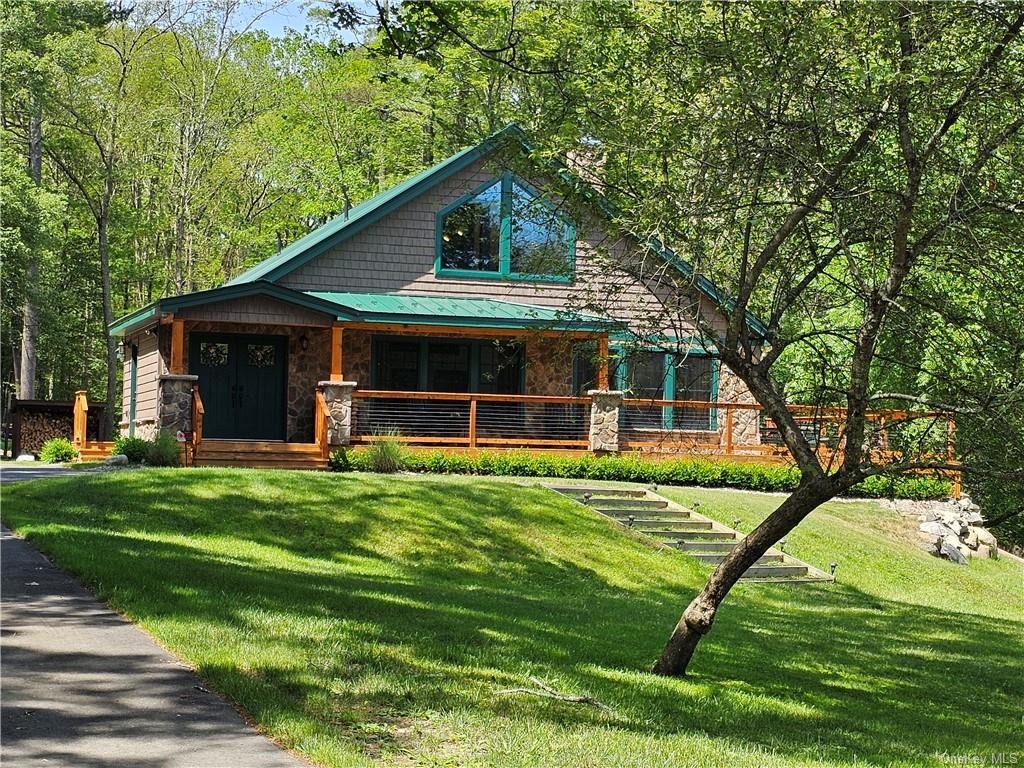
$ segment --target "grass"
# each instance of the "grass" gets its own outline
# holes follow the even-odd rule
[[[941,764],[942,753],[985,755],[1019,749],[1024,678],[1020,566],[1007,560],[974,562],[964,569],[915,549],[906,524],[873,503],[835,502],[816,512],[790,538],[787,549],[821,567],[839,561],[838,584],[744,585],[735,589],[685,680],[658,679],[646,672],[679,614],[709,572],[687,556],[643,545],[580,507],[539,488],[514,486],[497,479],[212,470],[140,470],[37,481],[4,488],[3,519],[194,666],[209,683],[235,700],[276,740],[324,765],[527,766],[909,766]],[[778,497],[745,492],[663,489],[685,503],[700,499],[702,513],[748,527],[778,503]],[[527,685],[531,674],[566,692],[591,694],[614,712],[497,691]]]

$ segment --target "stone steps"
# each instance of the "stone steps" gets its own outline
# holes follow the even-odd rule
[[[664,546],[676,549],[709,565],[716,565],[722,562],[743,537],[741,533],[660,496],[652,491],[629,488],[604,488],[580,486],[550,485],[549,489],[562,494],[627,528],[654,539]],[[831,576],[775,548],[769,550],[743,574],[742,579],[768,582],[831,581]]]

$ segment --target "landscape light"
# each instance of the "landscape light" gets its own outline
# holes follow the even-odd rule
[[[838,563],[834,561],[829,563],[830,571],[831,574],[834,578]]]
[[[734,529],[739,529],[739,526],[741,522],[741,518],[734,518],[732,522],[733,524]]]
[[[787,542],[787,538],[782,538],[779,542],[779,546],[780,550],[784,552],[784,548],[785,548]]]
[[[628,519],[628,527],[632,527],[635,521],[635,516],[633,515],[629,515],[627,519]]]

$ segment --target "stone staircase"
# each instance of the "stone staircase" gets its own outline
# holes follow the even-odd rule
[[[621,525],[653,538],[665,546],[679,550],[709,564],[718,565],[744,535],[736,531],[648,490],[630,488],[596,487],[568,485],[545,485],[550,489],[587,506]],[[773,547],[743,574],[743,579],[749,581],[795,582],[815,581],[832,581],[834,577]]]

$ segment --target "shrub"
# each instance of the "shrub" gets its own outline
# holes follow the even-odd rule
[[[141,463],[147,459],[152,443],[142,438],[132,437],[120,436],[114,439],[113,451],[113,455],[125,455],[130,463]]]
[[[394,473],[406,468],[406,450],[404,444],[398,440],[399,431],[392,429],[375,433],[375,439],[366,451],[370,470],[379,473]]]
[[[351,471],[353,468],[348,451],[343,447],[335,450],[328,456],[328,468],[332,471],[340,472],[347,471]]]
[[[40,460],[47,463],[62,463],[72,461],[79,457],[79,452],[69,439],[60,437],[61,438],[52,438],[44,442],[41,448],[39,456]]]
[[[545,477],[729,488],[774,492],[791,492],[799,484],[800,474],[796,467],[696,458],[656,460],[636,453],[599,457],[591,455],[565,456],[516,451],[470,455],[437,451],[408,452],[401,443],[393,440],[387,449],[380,448],[386,441],[379,441],[366,450],[345,452],[344,469],[383,472],[381,465],[380,452],[395,449],[402,455],[401,466],[410,471],[443,474],[495,475],[529,477]],[[940,499],[948,497],[951,491],[949,482],[940,478],[922,475],[896,478],[872,477],[852,489],[848,495],[876,498]],[[342,458],[338,457],[332,468],[341,469]]]
[[[161,431],[147,446],[146,462],[151,465],[161,467],[178,466],[180,462],[180,447],[173,433],[166,431]]]

